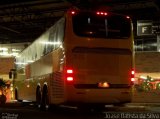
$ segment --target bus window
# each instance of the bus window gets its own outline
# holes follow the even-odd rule
[[[87,13],[87,12],[84,13],[82,12],[77,13],[79,14],[73,15],[73,29],[75,34],[79,36],[90,37],[102,38],[106,38],[117,39],[117,38],[124,39],[130,37],[131,33],[130,19],[126,18],[126,16],[123,16],[111,14],[103,15],[103,16],[91,13]]]

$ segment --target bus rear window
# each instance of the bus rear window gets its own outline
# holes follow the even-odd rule
[[[128,19],[124,16],[119,15],[109,14],[105,16],[102,16],[91,13],[84,12],[80,12],[80,13],[73,15],[73,30],[76,35],[81,36],[88,37],[105,38],[118,39],[116,38],[124,39],[129,37],[131,33],[131,24],[129,19]]]

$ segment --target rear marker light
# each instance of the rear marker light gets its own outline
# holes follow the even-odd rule
[[[130,17],[128,16],[125,17],[128,19],[130,19]]]
[[[75,11],[71,11],[71,14],[74,15],[75,13]]]
[[[107,15],[107,13],[104,13],[104,15]]]
[[[99,12],[95,13],[98,15],[101,13]]]
[[[97,15],[106,16],[108,15],[107,12],[96,12]]]

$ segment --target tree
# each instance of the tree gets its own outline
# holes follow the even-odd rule
[[[5,81],[1,78],[0,79],[0,90],[2,93],[2,95],[0,97],[0,103],[3,104],[6,102],[6,97],[4,93],[5,91],[6,86],[7,86]]]
[[[6,86],[6,85],[5,81],[1,78],[0,79],[0,90],[3,91],[3,90]]]

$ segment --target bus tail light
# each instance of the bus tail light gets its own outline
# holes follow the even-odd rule
[[[135,80],[135,70],[133,68],[131,71],[131,82],[134,82]]]
[[[67,74],[73,74],[73,70],[71,69],[67,69]]]
[[[73,77],[67,77],[67,81],[71,82],[72,80],[73,82]]]
[[[73,69],[67,69],[66,72],[66,78],[67,82],[73,82],[74,78],[73,77]]]

